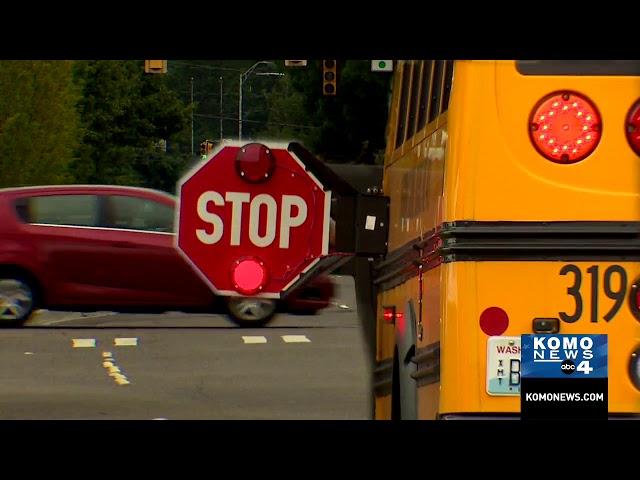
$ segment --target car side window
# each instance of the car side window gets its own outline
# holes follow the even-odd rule
[[[17,213],[22,220],[28,223],[37,224],[79,226],[98,226],[98,197],[94,195],[77,195],[47,195],[30,197],[18,199],[15,204]]]
[[[155,201],[128,196],[120,195],[111,195],[106,197],[105,206],[105,220],[104,218],[105,227],[160,232],[173,232],[174,214],[173,208]]]

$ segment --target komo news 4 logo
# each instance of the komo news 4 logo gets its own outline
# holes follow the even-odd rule
[[[546,335],[523,335],[521,339],[522,350],[521,365],[522,372],[521,383],[521,416],[522,420],[535,419],[606,419],[608,415],[608,347],[606,335]]]
[[[564,378],[568,376],[584,378],[608,378],[607,361],[608,348],[606,335],[562,335],[522,335],[522,377],[537,378]]]

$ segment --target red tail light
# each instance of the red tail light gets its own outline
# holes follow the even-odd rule
[[[489,307],[482,312],[479,322],[482,330],[486,335],[493,336],[498,336],[505,332],[509,324],[509,319],[507,313],[502,309],[498,307]]]
[[[627,117],[626,122],[626,132],[627,138],[631,147],[636,154],[640,156],[640,99],[633,105]]]
[[[394,323],[396,314],[395,311],[395,307],[383,307],[383,317],[385,322],[390,323]]]
[[[267,277],[263,262],[255,258],[245,258],[234,263],[232,274],[235,289],[240,293],[244,295],[250,295],[258,293],[265,285]]]
[[[402,312],[397,311],[395,306],[384,306],[383,309],[383,318],[386,323],[394,324],[394,323],[398,322],[402,323],[404,316]]]
[[[241,148],[236,157],[235,164],[237,174],[246,181],[250,183],[260,183],[266,181],[272,175],[275,168],[275,159],[270,149],[264,145],[256,143],[250,143]]]
[[[601,118],[594,104],[584,96],[573,92],[555,92],[541,100],[533,111],[529,124],[530,135],[532,142],[538,151],[546,158],[556,163],[571,164],[582,160],[592,153],[600,142],[602,127]]]

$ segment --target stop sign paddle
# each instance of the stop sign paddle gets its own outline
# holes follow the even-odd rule
[[[178,233],[176,239],[176,248],[217,294],[228,296],[249,296],[277,298],[323,257],[328,254],[331,194],[304,165],[301,160],[284,145],[251,143],[244,145],[226,143],[183,177],[179,183]]]

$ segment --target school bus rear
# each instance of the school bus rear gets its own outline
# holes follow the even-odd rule
[[[609,409],[612,415],[640,414],[640,368],[637,363],[640,340],[640,318],[636,285],[640,278],[640,71],[638,62],[574,62],[456,61],[448,111],[403,143],[395,140],[401,81],[396,77],[390,122],[384,189],[391,198],[390,255],[379,269],[378,317],[389,304],[402,313],[393,324],[378,320],[378,378],[389,374],[392,358],[411,367],[407,390],[416,399],[412,414],[419,418],[463,418],[468,415],[519,414],[519,371],[498,370],[499,360],[520,359],[519,346],[505,338],[538,332],[589,334],[600,333],[609,335]],[[392,417],[391,393],[379,388],[376,404],[376,418]],[[407,332],[414,334],[411,348],[406,347]]]
[[[520,357],[516,344],[504,353],[510,342],[489,337],[516,337],[526,333],[557,331],[561,334],[608,334],[609,351],[609,413],[624,415],[640,413],[640,384],[637,352],[640,346],[640,318],[636,285],[640,278],[640,157],[635,126],[639,122],[640,64],[631,62],[493,62],[457,61],[448,119],[448,138],[443,206],[443,223],[439,236],[442,243],[438,299],[440,308],[440,415],[508,413],[519,413],[518,373],[497,367],[498,362]]]

